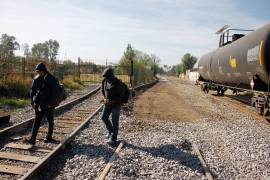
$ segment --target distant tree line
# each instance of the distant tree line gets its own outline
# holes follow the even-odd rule
[[[135,49],[129,44],[126,49],[122,57],[117,65],[116,73],[129,75],[131,71],[131,59],[134,64],[134,70],[133,74],[134,80],[134,84],[142,83],[151,81],[157,73],[163,73],[163,68],[160,67],[160,58],[153,54],[148,54],[141,51]],[[35,43],[31,48],[28,43],[21,44],[21,45],[17,42],[16,37],[6,34],[2,34],[0,38],[0,59],[3,58],[10,59],[15,58],[14,52],[19,49],[23,50],[24,55],[26,58],[31,58],[39,60],[48,60],[48,62],[52,64],[56,64],[56,59],[60,46],[58,41],[51,39],[47,41],[43,42]],[[52,66],[54,71],[61,80],[65,75],[74,73],[79,74],[79,71],[83,71],[85,72],[92,71],[94,72],[99,69],[101,69],[94,64],[80,61],[80,67],[75,66],[75,63],[70,60],[67,60],[62,63],[56,66]],[[77,69],[80,68],[80,70]]]
[[[1,57],[4,57],[11,58],[15,56],[14,53],[15,50],[19,50],[21,47],[24,52],[24,56],[27,57],[33,57],[33,58],[49,60],[52,63],[56,61],[56,57],[57,57],[60,46],[58,41],[57,40],[53,40],[51,39],[42,43],[38,43],[34,44],[33,45],[31,49],[28,43],[25,43],[20,46],[20,44],[16,41],[16,37],[8,35],[9,34],[2,34],[0,40],[0,53]]]
[[[187,53],[182,57],[181,62],[181,63],[174,66],[173,66],[171,70],[173,74],[177,74],[175,75],[179,76],[179,74],[185,74],[187,70],[189,70],[193,68],[197,61],[197,58],[193,56],[189,53]]]
[[[131,69],[123,68],[120,67],[131,67],[131,61],[133,61],[133,67],[134,73],[133,71],[134,81],[135,86],[136,84],[148,82],[152,80],[155,75],[159,73],[159,74],[163,73],[163,69],[159,66],[160,61],[161,61],[159,57],[158,57],[154,54],[148,54],[141,51],[134,49],[129,43],[122,57],[119,62],[119,67],[121,68],[116,70],[121,71],[122,74],[124,70],[125,71],[131,72]]]

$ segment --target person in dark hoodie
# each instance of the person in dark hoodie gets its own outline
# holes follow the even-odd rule
[[[115,77],[112,69],[110,68],[106,68],[103,73],[102,75],[104,79],[102,82],[102,93],[104,97],[104,106],[101,118],[103,121],[105,125],[108,132],[107,138],[108,137],[109,139],[108,144],[112,146],[116,145],[117,141],[118,130],[119,126],[119,122],[120,112],[124,90],[120,80]],[[112,114],[112,118],[110,122],[109,118],[110,114]]]
[[[35,118],[32,129],[32,134],[30,138],[25,139],[26,142],[30,144],[35,145],[37,134],[41,124],[43,117],[46,117],[47,120],[49,125],[48,126],[48,132],[46,137],[44,140],[45,144],[46,143],[52,142],[51,143],[57,142],[52,138],[54,123],[54,110],[58,103],[58,98],[60,91],[60,87],[59,82],[53,75],[48,72],[46,66],[42,63],[38,63],[35,69],[37,75],[33,80],[31,91],[31,104],[33,108],[35,111]]]

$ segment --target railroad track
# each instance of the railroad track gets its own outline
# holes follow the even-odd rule
[[[88,94],[64,105],[57,108],[59,114],[55,117],[54,136],[59,143],[57,144],[46,144],[42,142],[43,138],[44,138],[47,131],[47,124],[43,124],[40,128],[39,133],[37,137],[37,145],[35,146],[28,145],[23,143],[23,137],[30,135],[31,131],[31,125],[33,120],[28,120],[14,126],[8,128],[3,134],[2,140],[3,140],[2,148],[0,151],[0,170],[2,177],[0,175],[0,178],[15,179],[22,177],[22,179],[28,179],[35,175],[38,170],[45,162],[53,156],[51,155],[55,153],[70,139],[71,139],[80,128],[84,124],[102,108],[97,97],[100,93],[98,93],[99,88],[97,88]],[[93,107],[89,107],[91,103]],[[12,141],[10,138],[16,139]],[[79,101],[81,103],[78,105]]]
[[[66,111],[66,110],[90,97],[98,91],[100,90],[100,87],[98,87],[88,93],[82,96],[65,103],[59,106],[55,109],[55,114],[58,115]],[[11,126],[6,127],[0,130],[0,137],[2,137],[7,134],[10,134],[15,133],[19,131],[23,128],[25,129],[26,128],[29,126],[31,126],[34,120],[34,117],[31,118],[26,120],[22,122],[15,124]]]
[[[218,96],[212,95],[211,97],[218,101],[223,101],[225,100],[227,102],[239,111],[249,115],[253,117],[258,120],[262,121],[266,123],[270,122],[269,121],[267,118],[259,114],[258,113],[255,108],[251,109],[253,107],[250,104],[250,100],[242,97],[236,96],[238,95],[232,96]],[[247,108],[248,105],[251,108]],[[265,121],[266,119],[267,121],[267,122]]]
[[[32,179],[48,164],[51,159],[55,157],[58,152],[65,147],[82,128],[101,110],[103,106],[100,102],[101,95],[99,92],[99,87],[86,96],[75,100],[72,105],[68,104],[69,110],[55,117],[54,137],[59,143],[51,144],[43,143],[42,139],[44,138],[47,131],[47,125],[45,124],[41,126],[37,138],[37,142],[35,146],[24,144],[22,138],[24,136],[29,136],[31,132],[30,125],[34,120],[28,120],[15,126],[11,127],[1,134],[6,137],[1,144],[2,148],[0,150],[0,179]],[[154,85],[157,81],[151,83],[142,85],[135,88],[135,90],[141,90],[150,86]],[[68,107],[58,107],[58,112],[61,112]],[[80,104],[76,106],[73,105],[80,101]],[[9,139],[13,136],[13,141]],[[16,136],[14,138],[14,132]]]

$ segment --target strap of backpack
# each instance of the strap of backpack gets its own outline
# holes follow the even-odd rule
[[[104,87],[104,94],[106,99],[107,97],[107,81],[105,79],[104,82],[103,87],[104,85],[103,89]]]

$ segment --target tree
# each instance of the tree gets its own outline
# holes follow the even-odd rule
[[[151,67],[152,65],[152,69],[155,76],[157,73],[162,73],[163,71],[163,69],[159,67],[159,64],[161,60],[159,59],[160,58],[155,55],[155,54],[151,54],[150,56],[152,64]]]
[[[34,44],[31,50],[32,52],[32,57],[40,59],[48,59],[49,55],[49,50],[46,44],[44,43],[36,43],[38,44]]]
[[[155,72],[155,69],[157,73],[160,70],[156,67],[160,61],[160,59],[156,56],[152,54],[152,55],[133,49],[131,45],[129,43],[119,63],[119,68],[116,69],[117,73],[124,74],[130,74],[125,72],[130,69],[129,68],[131,65],[131,60],[133,61],[134,73],[133,72],[134,81],[134,85],[136,85],[140,83],[145,83],[151,81]]]
[[[22,46],[23,52],[24,50],[24,55],[25,57],[29,57],[31,54],[29,47],[29,44],[28,43],[24,43]]]
[[[167,75],[171,76],[172,74],[173,76],[177,75],[176,72],[176,65],[172,65],[174,66],[166,66],[167,68]]]
[[[124,53],[124,59],[125,59],[130,61],[135,59],[136,57],[136,56],[135,52],[130,44],[128,44],[128,45],[125,52]]]
[[[13,57],[14,55],[14,51],[19,49],[20,47],[19,43],[17,42],[15,37],[14,36],[10,36],[7,34],[2,34],[1,38],[0,39],[0,54],[6,57]]]
[[[187,70],[192,69],[196,63],[197,62],[197,58],[193,56],[189,53],[186,53],[182,58],[182,63],[184,67],[183,66],[184,70],[184,74],[186,71]]]
[[[74,74],[74,62],[73,62],[70,60],[65,60],[62,65],[58,65],[57,73],[57,77],[62,80],[63,79],[65,75],[69,75]]]
[[[174,66],[173,67],[171,71],[170,72],[170,73],[173,72],[178,76],[181,74],[185,74],[186,72],[186,70],[192,69],[196,63],[197,62],[197,58],[193,56],[189,53],[187,53],[182,57],[182,61],[181,63]]]
[[[176,65],[174,70],[177,76],[179,76],[181,74],[185,73],[186,70],[183,64],[178,64]]]
[[[60,47],[59,44],[60,43],[56,40],[54,40],[50,39],[50,40],[45,42],[46,46],[47,44],[48,51],[48,55],[50,62],[55,62],[56,60],[56,56],[58,55],[58,51]]]

